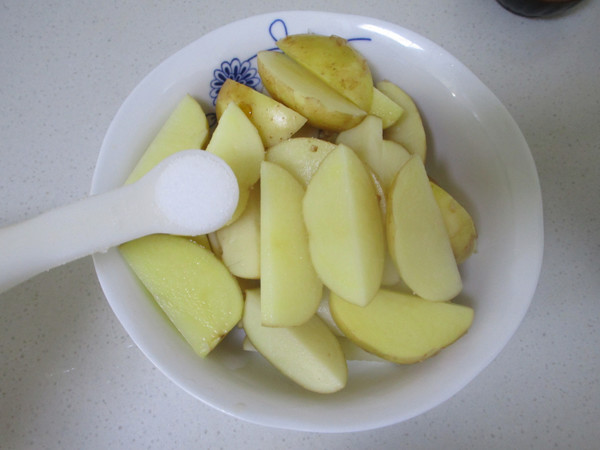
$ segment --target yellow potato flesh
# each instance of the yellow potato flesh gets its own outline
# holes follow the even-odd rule
[[[216,100],[216,110],[217,118],[220,119],[227,106],[232,102],[238,105],[259,132],[265,148],[270,147],[289,138],[301,128],[306,122],[306,118],[279,102],[247,86],[228,78],[221,88]]]
[[[466,306],[445,302],[430,302],[416,296],[381,289],[367,307],[362,308],[352,304],[332,293],[330,300],[331,313],[336,323],[348,338],[365,350],[390,361],[402,364],[411,364],[427,359],[454,342],[466,333],[473,320],[473,310]]]
[[[367,113],[338,93],[312,73],[282,53],[271,51],[260,51],[257,56],[258,68],[263,84],[272,97],[304,116],[314,126],[329,130],[339,131],[350,128],[359,123]]]
[[[373,90],[373,100],[370,108],[368,111],[369,114],[379,117],[382,121],[382,126],[384,130],[397,122],[403,114],[404,110],[400,105],[389,98],[378,89],[374,87]]]
[[[425,131],[420,113],[416,105],[410,96],[403,90],[394,84],[388,81],[380,81],[375,86],[384,94],[402,107],[404,111],[401,117],[392,125],[385,130],[383,138],[397,142],[407,149],[409,153],[418,155],[424,163],[426,157],[427,147]]]
[[[249,195],[249,191],[258,180],[260,176],[260,166],[264,158],[264,147],[257,129],[238,106],[234,103],[230,103],[224,112],[207,146],[206,150],[220,157],[230,166],[236,177],[238,183],[240,195],[237,207],[229,223],[235,221],[245,209]]]
[[[229,225],[222,228],[216,231],[220,254],[221,258],[232,274],[238,277],[249,279],[260,279],[260,188],[257,186],[249,192],[249,198],[246,207],[238,219]]]
[[[449,237],[439,208],[436,202],[423,164],[418,156],[413,155],[400,169],[388,195],[386,229],[390,253],[398,269],[399,274],[408,287],[419,296],[432,301],[447,301],[456,296],[462,289],[462,282],[452,250]]]
[[[308,232],[310,252],[315,269],[325,285],[349,301],[365,306],[375,294],[382,280],[384,257],[384,242],[382,218],[375,188],[370,174],[367,168],[351,149],[343,145],[340,145],[327,156],[313,176],[307,188],[303,203],[304,218]]]
[[[268,149],[265,160],[275,163],[289,171],[293,175],[306,187],[314,174],[323,160],[330,152],[336,148],[336,145],[330,142],[315,138],[301,137],[303,138],[293,138],[285,141]]]
[[[374,171],[386,193],[388,191],[396,174],[400,168],[408,159],[410,155],[401,145],[395,142],[383,139],[382,119],[369,114],[361,123],[354,127],[339,133],[336,139],[336,143],[342,143],[352,148],[365,164],[366,164]]]
[[[209,130],[206,116],[199,103],[187,94],[179,103],[175,109],[170,115],[140,159],[127,179],[126,184],[132,183],[138,180],[164,159],[178,151],[190,149],[200,149],[205,144]]]
[[[460,264],[469,258],[474,252],[476,248],[477,238],[477,231],[473,220],[470,214],[446,191],[434,182],[430,182],[434,196],[442,214],[443,219],[450,238],[451,245],[456,261]]]
[[[205,357],[241,319],[243,307],[243,296],[236,280],[219,259],[207,249],[184,237],[165,235],[151,235],[120,245],[120,252],[134,272],[178,330],[198,355]]]
[[[295,326],[306,322],[316,311],[321,299],[323,286],[312,264],[309,251],[308,234],[303,220],[302,207],[304,188],[288,171],[273,163],[266,161],[262,163],[261,174],[260,238],[262,324],[268,326]]]
[[[363,56],[348,44],[346,40],[337,36],[326,36],[314,34],[294,34],[277,41],[277,45],[285,54],[317,76],[337,92],[354,103],[363,110],[368,111],[371,107],[373,95],[373,79],[367,62]]]
[[[283,374],[301,386],[311,391],[319,393],[332,393],[340,390],[347,384],[347,366],[343,351],[337,339],[322,320],[315,315],[302,325],[291,327],[267,327],[262,325],[260,290],[248,290],[246,294],[243,321],[243,327],[252,346]]]

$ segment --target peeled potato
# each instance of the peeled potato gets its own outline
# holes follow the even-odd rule
[[[332,293],[330,299],[331,313],[336,323],[346,336],[360,347],[387,360],[402,364],[416,363],[432,356],[458,339],[467,332],[472,322],[474,314],[472,308],[447,302],[430,302],[413,295],[384,290],[380,290],[367,307],[359,307]]]
[[[388,81],[380,81],[376,85],[379,90],[388,97],[402,107],[404,111],[400,118],[392,125],[385,130],[384,138],[390,140],[397,142],[407,149],[409,153],[419,155],[422,161],[425,162],[427,150],[426,135],[421,116],[419,111],[416,105],[412,99],[406,92],[396,85]]]
[[[306,187],[314,174],[323,160],[330,152],[336,148],[336,145],[330,142],[315,138],[305,137],[297,137],[285,141],[268,149],[266,155],[266,160],[277,164],[289,171],[294,176]]]
[[[339,145],[323,161],[309,183],[303,202],[304,219],[309,236],[310,254],[317,273],[325,285],[349,301],[363,306],[368,304],[377,291],[382,281],[385,249],[383,225],[378,198],[369,170],[353,151],[344,145]]]
[[[441,212],[436,202],[423,164],[418,156],[414,155],[401,167],[388,194],[386,230],[388,241],[388,247],[402,279],[410,289],[418,295],[430,301],[447,301],[456,296],[462,289],[462,281],[451,246],[449,236],[444,224]]]
[[[284,375],[308,390],[320,393],[332,393],[340,390],[347,384],[347,366],[343,351],[336,337],[319,317],[315,315],[308,321],[301,325],[292,327],[267,327],[262,325],[261,310],[260,290],[247,290],[243,320],[243,325],[249,340],[253,347]]]

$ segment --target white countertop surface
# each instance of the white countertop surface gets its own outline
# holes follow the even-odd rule
[[[243,422],[206,406],[176,387],[141,354],[110,310],[97,281],[91,258],[84,258],[41,275],[0,295],[0,448],[20,449],[37,448],[253,448],[320,449],[357,448],[456,449],[479,448],[591,449],[600,446],[600,126],[600,3],[586,0],[568,15],[549,20],[530,20],[510,14],[492,0],[305,1],[141,2],[3,0],[0,6],[0,227],[86,196],[102,139],[118,107],[143,76],[169,55],[209,31],[234,20],[264,12],[294,9],[326,10],[364,15],[394,22],[433,40],[461,60],[495,93],[515,118],[530,146],[539,174],[544,202],[545,252],[539,285],[529,311],[513,339],[495,361],[462,391],[440,406],[407,422],[376,430],[347,434],[318,434],[272,429]]]

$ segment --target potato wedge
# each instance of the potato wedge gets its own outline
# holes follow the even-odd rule
[[[175,109],[170,115],[142,156],[127,179],[126,184],[132,183],[138,180],[160,162],[169,156],[181,150],[194,149],[202,149],[208,137],[209,130],[207,118],[200,104],[190,95],[186,95],[179,103]]]
[[[261,168],[260,242],[261,286],[261,302],[262,324],[266,326],[281,327],[300,325],[310,319],[317,310],[322,294],[323,285],[316,272],[310,257],[308,235],[303,219],[302,206],[304,188],[292,175],[283,168],[271,162],[263,161]]]
[[[335,131],[339,131],[350,128],[359,123],[367,113],[337,92],[319,78],[284,54],[273,51],[260,51],[257,56],[258,68],[263,84],[272,97],[306,117],[310,123],[316,127]]]
[[[458,264],[467,260],[476,251],[477,237],[477,231],[473,220],[471,216],[449,193],[434,182],[430,182],[435,199],[440,209],[444,223],[448,232],[453,253]]]
[[[207,146],[206,150],[222,158],[232,169],[236,177],[239,188],[239,197],[238,206],[229,223],[233,222],[241,215],[245,208],[248,200],[250,190],[260,177],[260,166],[265,154],[261,138],[256,128],[239,107],[234,103],[229,103],[220,120]]]
[[[295,133],[307,122],[306,118],[279,102],[241,83],[228,78],[221,88],[216,100],[216,110],[217,118],[220,119],[228,104],[232,102],[238,105],[257,129],[261,137],[264,147],[268,148],[291,137]]]
[[[266,155],[266,160],[277,164],[286,169],[300,181],[305,188],[323,160],[328,154],[336,148],[336,144],[316,138],[292,138],[268,149]]]
[[[379,288],[382,280],[385,248],[383,226],[380,208],[373,181],[368,169],[353,151],[345,145],[340,145],[324,159],[308,185],[303,202],[304,219],[309,236],[310,253],[315,269],[324,284],[347,300],[362,306],[368,304]]]
[[[365,58],[349,44],[347,40],[337,36],[327,36],[315,34],[294,34],[277,41],[277,46],[288,56],[318,77],[340,94],[351,101],[364,111],[370,111],[373,95],[373,81],[369,66]]]
[[[236,280],[222,263],[211,251],[184,237],[160,234],[148,236],[122,244],[119,248],[121,253],[134,272],[178,330],[199,356],[205,357],[241,319],[243,307],[242,293]]]
[[[388,81],[380,81],[375,85],[379,90],[388,97],[402,107],[404,111],[401,117],[392,125],[385,130],[384,135],[384,139],[395,141],[402,145],[409,153],[418,155],[424,163],[426,159],[427,148],[426,135],[420,112],[412,99],[406,92],[396,85]]]
[[[330,393],[337,392],[345,386],[347,381],[347,366],[343,351],[337,339],[321,319],[315,315],[308,321],[301,325],[292,327],[267,327],[262,325],[260,290],[256,289],[247,291],[243,319],[243,326],[249,340],[253,347],[284,375],[308,390],[319,393]]]
[[[449,301],[462,290],[462,281],[451,246],[449,237],[439,208],[436,202],[423,164],[418,155],[412,155],[399,171],[388,195],[386,229],[390,253],[398,269],[399,274],[408,287],[419,296],[432,301]]]
[[[371,302],[365,307],[361,308],[332,293],[330,299],[331,313],[336,323],[348,338],[363,349],[389,361],[402,364],[410,364],[422,361],[434,355],[464,335],[472,323],[474,315],[472,308],[447,302],[430,302],[413,295],[384,290],[380,290]]]
[[[218,242],[217,249],[221,258],[232,274],[238,277],[248,279],[260,279],[260,190],[258,183],[250,192],[246,207],[236,221],[218,230],[214,234]]]

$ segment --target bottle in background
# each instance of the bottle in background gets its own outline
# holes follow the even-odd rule
[[[504,8],[518,15],[526,17],[548,17],[560,14],[566,11],[581,2],[583,0],[497,0]]]

